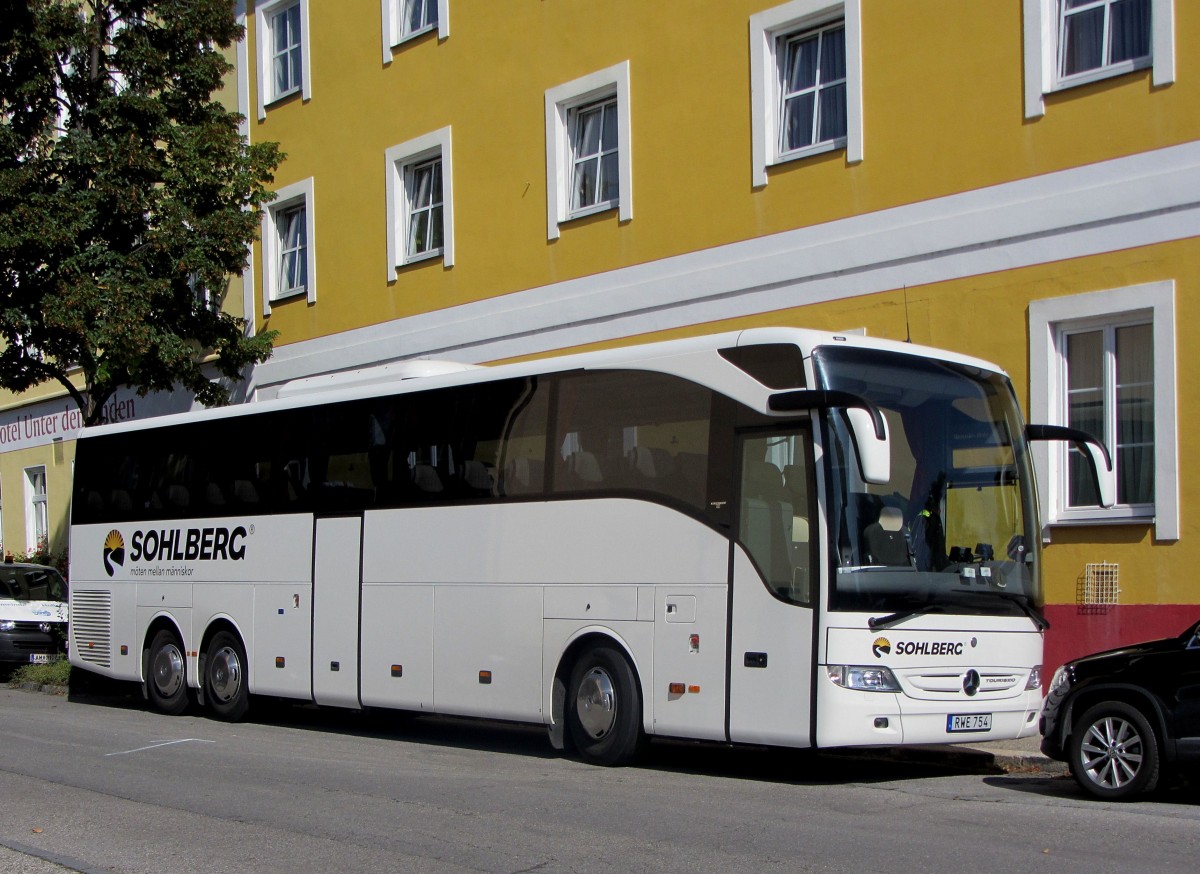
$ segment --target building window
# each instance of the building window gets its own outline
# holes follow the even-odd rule
[[[1023,7],[1026,117],[1037,117],[1044,114],[1044,95],[1151,66],[1153,85],[1160,86],[1174,82],[1174,0],[1024,0]]]
[[[1070,323],[1059,328],[1057,340],[1063,374],[1066,425],[1100,436],[1113,453],[1117,483],[1117,503],[1141,509],[1143,515],[1152,514],[1154,495],[1153,339],[1151,322],[1135,315],[1131,321],[1105,319],[1090,324]],[[1068,449],[1068,463],[1064,466],[1066,506],[1070,508],[1098,506],[1098,497],[1084,457],[1076,447]]]
[[[396,46],[436,29],[439,41],[449,37],[449,0],[383,0],[382,8],[383,58],[384,65],[392,61],[392,51]]]
[[[780,156],[799,150],[826,143],[835,144],[844,143],[846,134],[846,97],[845,26],[840,23],[834,26],[787,37],[777,56],[783,61],[781,74]]]
[[[298,92],[306,102],[311,96],[311,85],[308,6],[310,0],[277,0],[264,3],[256,10],[258,113],[260,121],[266,117],[266,108],[271,104]]]
[[[757,188],[767,183],[767,167],[844,147],[850,164],[863,160],[859,0],[836,2],[825,0],[795,0],[750,17],[750,26],[753,183]]]
[[[574,108],[569,113],[570,141],[572,168],[571,214],[576,215],[617,206],[619,199],[618,140],[617,101],[614,97]]]
[[[48,545],[48,524],[46,468],[41,466],[26,469],[26,535],[28,551],[33,552]]]
[[[271,43],[271,92],[273,99],[278,99],[299,90],[302,82],[302,56],[300,36],[300,8],[298,3],[271,15],[269,21],[269,28]]]
[[[1117,481],[1117,505],[1110,509],[1100,508],[1089,466],[1078,449],[1061,443],[1035,444],[1043,500],[1051,523],[1114,521],[1155,523],[1157,540],[1178,539],[1178,488],[1176,472],[1174,294],[1172,282],[1159,283],[1030,303],[1031,420],[1079,428],[1104,440],[1112,455]]]
[[[1060,0],[1058,31],[1058,66],[1060,79],[1107,68],[1146,66],[1150,57],[1150,0]]]
[[[275,211],[275,226],[279,242],[279,269],[275,297],[280,298],[306,292],[308,282],[307,269],[307,210],[303,203]]]
[[[407,264],[440,256],[444,266],[452,266],[454,259],[453,234],[453,199],[451,145],[451,130],[447,127],[388,149],[385,154],[388,237],[387,279],[390,283],[396,279],[396,268]]]
[[[632,143],[630,131],[630,86],[628,61],[545,91],[547,151],[547,185],[548,239],[557,239],[560,234],[560,224],[568,220],[616,207],[621,222],[632,220]]]
[[[408,208],[408,227],[406,256],[412,260],[441,253],[443,238],[442,162],[440,156],[417,164],[408,165],[405,170],[405,185]]]
[[[403,17],[401,23],[403,35],[410,36],[418,34],[436,27],[438,18],[437,0],[403,0]]]
[[[277,192],[275,201],[264,210],[262,227],[264,311],[269,314],[271,302],[304,295],[310,304],[316,301],[316,286],[313,208],[313,182],[311,178],[283,188]]]

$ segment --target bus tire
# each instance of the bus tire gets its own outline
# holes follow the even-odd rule
[[[207,649],[204,662],[204,698],[213,714],[224,721],[234,722],[242,720],[249,709],[249,697],[245,649],[237,635],[223,630],[214,635]]]
[[[169,629],[161,628],[155,635],[147,651],[145,672],[147,696],[155,710],[166,715],[178,715],[186,709],[189,703],[186,673],[186,661],[182,646],[176,634]]]
[[[1078,784],[1095,797],[1109,801],[1124,800],[1153,791],[1158,781],[1160,760],[1155,732],[1141,711],[1122,701],[1104,701],[1088,709],[1074,726],[1068,745],[1070,769]]]
[[[575,749],[583,759],[595,764],[610,766],[628,763],[636,757],[643,743],[641,695],[635,674],[624,654],[610,646],[598,645],[585,651],[573,666],[566,699],[566,717],[567,729]]]

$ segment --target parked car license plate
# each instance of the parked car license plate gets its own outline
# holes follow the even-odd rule
[[[980,732],[992,730],[992,713],[984,714],[950,714],[947,718],[947,732],[951,733],[960,732]]]
[[[56,654],[34,653],[29,655],[29,661],[33,664],[48,664],[55,661],[58,661],[61,657]]]

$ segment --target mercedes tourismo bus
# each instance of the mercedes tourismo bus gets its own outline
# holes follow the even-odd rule
[[[403,379],[404,368],[307,380],[270,401],[88,429],[78,439],[71,528],[70,657],[74,666],[141,684],[155,709],[176,714],[194,700],[222,719],[239,719],[255,694],[350,708],[384,708],[546,724],[553,744],[600,764],[628,761],[647,735],[796,747],[903,744],[1017,737],[1036,733],[1042,681],[1040,534],[1027,440],[1084,438],[1079,432],[1024,425],[1009,379],[984,361],[912,345],[793,329],[756,330],[493,367],[425,365],[426,376]]]

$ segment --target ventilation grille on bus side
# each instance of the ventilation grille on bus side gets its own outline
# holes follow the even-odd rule
[[[84,662],[107,668],[112,667],[112,596],[110,592],[95,592],[81,591],[71,593],[69,621],[72,651]]]

